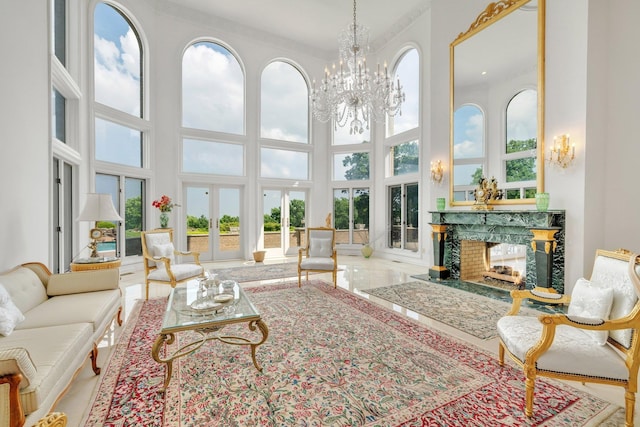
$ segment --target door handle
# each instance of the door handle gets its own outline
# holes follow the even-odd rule
[[[210,218],[209,221],[209,227],[210,229],[213,228],[212,222],[212,218]]]

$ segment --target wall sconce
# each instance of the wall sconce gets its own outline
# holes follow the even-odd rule
[[[563,168],[565,168],[571,163],[575,156],[575,144],[571,145],[569,142],[570,138],[569,134],[565,134],[558,136],[554,136],[553,145],[550,151],[549,164],[555,164]]]
[[[97,249],[98,241],[102,236],[102,230],[96,227],[99,221],[123,221],[115,209],[110,194],[103,194],[89,193],[83,210],[77,219],[79,221],[95,221],[95,228],[90,229],[90,237],[92,241],[88,246],[91,250],[90,258],[98,258],[98,254]]]
[[[439,160],[435,161],[431,161],[430,165],[431,181],[438,184],[442,182],[444,172],[442,164],[443,163]]]

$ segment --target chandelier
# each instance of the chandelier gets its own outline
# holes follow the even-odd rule
[[[338,38],[339,46],[339,68],[334,65],[330,71],[327,67],[318,88],[314,79],[310,99],[314,116],[323,123],[333,119],[335,129],[350,123],[350,134],[362,134],[369,126],[370,119],[381,121],[387,116],[401,115],[401,105],[405,98],[399,79],[395,82],[389,77],[386,62],[382,68],[379,63],[373,73],[367,68],[366,55],[369,50],[369,29],[357,23],[356,16],[356,0],[353,1],[353,23],[340,33]]]

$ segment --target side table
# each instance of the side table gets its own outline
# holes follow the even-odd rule
[[[79,271],[96,270],[114,268],[119,268],[121,264],[121,260],[116,257],[102,257],[98,258],[81,258],[76,260],[70,264],[71,271]]]

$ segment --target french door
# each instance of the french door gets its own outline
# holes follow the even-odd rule
[[[201,184],[185,185],[184,189],[186,204],[186,238],[188,250],[199,252],[201,260],[206,261],[233,259],[238,259],[243,256],[242,217],[241,201],[242,189],[237,187]]]
[[[388,187],[388,204],[389,208],[388,217],[388,248],[405,249],[414,252],[418,252],[419,240],[419,192],[417,183],[404,184],[391,186]]]
[[[306,241],[305,230],[306,206],[307,192],[299,189],[273,188],[263,189],[262,213],[263,211],[262,243],[267,257],[278,257],[295,255],[299,247],[304,246]]]

